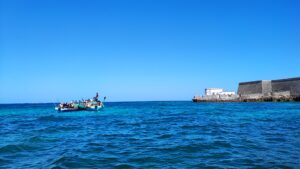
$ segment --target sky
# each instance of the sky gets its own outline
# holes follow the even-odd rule
[[[106,96],[108,101],[152,101],[175,100],[190,100],[195,95],[202,95],[206,87],[220,87],[230,91],[237,91],[239,82],[257,80],[279,79],[300,76],[300,0],[294,0],[178,0],[80,0],[0,0],[0,103],[32,103],[65,101],[93,97],[97,91],[101,97]]]

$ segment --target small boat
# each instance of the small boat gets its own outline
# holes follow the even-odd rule
[[[82,110],[93,111],[98,111],[104,108],[104,104],[102,103],[105,101],[106,97],[104,97],[103,102],[102,102],[98,100],[98,92],[95,97],[92,99],[90,99],[83,101],[64,103],[60,103],[57,107],[56,105],[55,110],[59,111],[60,112],[65,112],[78,111]]]

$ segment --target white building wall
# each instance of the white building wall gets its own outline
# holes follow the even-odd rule
[[[209,88],[205,89],[205,95],[208,96],[214,95],[218,95],[224,91],[222,88]]]
[[[235,95],[235,92],[221,92],[220,95],[225,95],[230,96],[231,95]]]

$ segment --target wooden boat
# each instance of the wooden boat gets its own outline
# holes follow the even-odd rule
[[[90,99],[83,101],[74,102],[66,103],[60,103],[57,107],[56,105],[55,110],[59,111],[60,112],[64,112],[79,111],[83,110],[92,111],[98,111],[104,108],[104,104],[102,103],[105,101],[106,97],[104,97],[103,102],[102,102],[98,100],[98,92],[96,96],[96,97],[92,98],[94,99]]]

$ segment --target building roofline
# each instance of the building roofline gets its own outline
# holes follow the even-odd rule
[[[289,81],[293,81],[300,80],[300,77],[297,77],[293,78],[288,78],[284,79],[272,80],[272,82],[280,82]]]
[[[244,82],[240,82],[239,85],[253,84],[258,83],[262,83],[264,81],[279,82],[289,81],[293,81],[300,80],[300,77],[297,77],[293,78],[288,78],[284,79],[270,80],[260,80],[252,81]]]
[[[282,79],[270,80],[258,80],[246,82],[240,82],[239,85],[253,84],[258,83],[262,83],[264,81],[278,82],[293,81],[300,80],[300,77],[295,77],[293,78]]]
[[[251,84],[260,83],[264,80],[258,80],[256,81],[242,82],[239,83],[239,85]]]
[[[205,88],[205,90],[214,89],[220,89],[224,90],[224,88]]]

